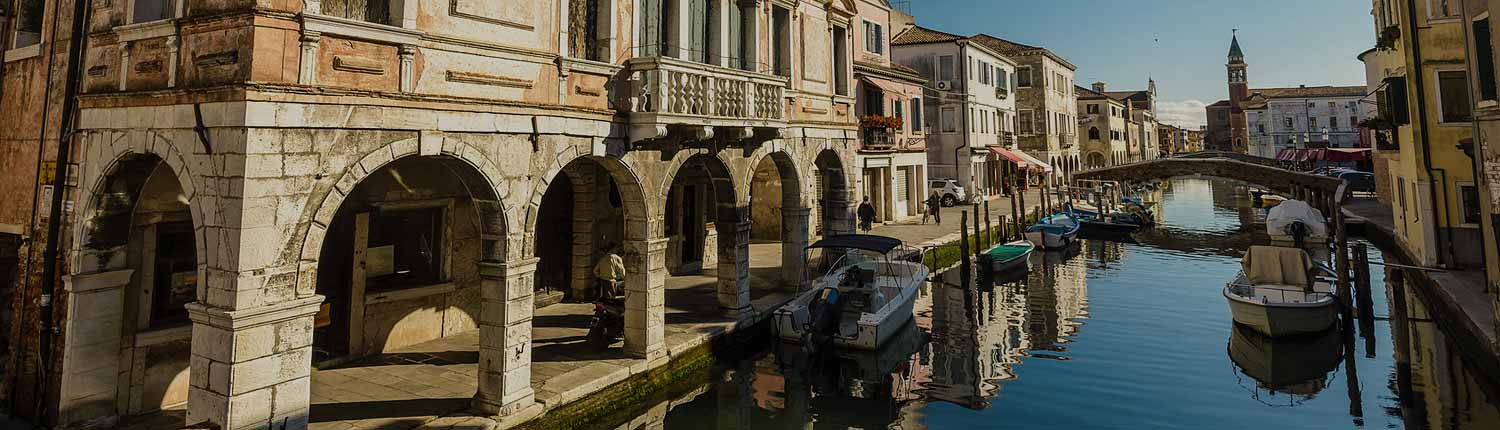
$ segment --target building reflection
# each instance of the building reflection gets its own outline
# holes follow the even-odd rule
[[[1387,412],[1399,415],[1407,429],[1500,429],[1500,387],[1468,363],[1448,336],[1441,331],[1425,306],[1401,271],[1388,269],[1386,276],[1396,363],[1394,383],[1400,409]]]

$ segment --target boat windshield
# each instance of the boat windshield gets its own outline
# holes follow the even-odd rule
[[[806,267],[808,280],[816,280],[831,274],[843,272],[852,267],[856,267],[873,271],[888,262],[889,258],[883,254],[866,250],[850,248],[828,247],[830,248],[816,248],[808,250]]]

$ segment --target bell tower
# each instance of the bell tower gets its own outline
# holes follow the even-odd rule
[[[1247,119],[1243,107],[1248,100],[1249,96],[1247,73],[1248,66],[1244,61],[1244,55],[1237,39],[1237,29],[1232,31],[1232,38],[1226,66],[1230,106],[1230,127],[1231,143],[1235,152],[1245,153],[1248,138]]]

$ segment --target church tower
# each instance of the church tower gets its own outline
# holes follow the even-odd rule
[[[1237,39],[1237,30],[1234,29],[1226,67],[1230,106],[1230,127],[1231,141],[1234,152],[1246,153],[1248,136],[1247,119],[1243,107],[1248,100],[1249,94],[1247,75],[1247,65],[1244,61],[1244,55]]]

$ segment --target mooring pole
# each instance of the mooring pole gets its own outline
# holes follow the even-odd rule
[[[1019,193],[1019,187],[1015,186],[1014,181],[1013,177],[1010,186],[1010,209],[1011,215],[1010,220],[1014,222],[1019,219],[1018,210],[1017,196]]]
[[[1359,329],[1365,344],[1365,357],[1370,358],[1375,358],[1374,314],[1370,281],[1368,246],[1364,243],[1357,243],[1354,247],[1354,286],[1358,305]]]
[[[961,270],[966,280],[970,276],[970,257],[968,241],[966,237],[959,241],[961,259],[960,264]],[[968,229],[967,225],[969,219],[967,211],[961,211],[960,230],[961,236],[967,236]]]
[[[984,220],[985,228],[984,233],[987,243],[994,242],[995,234],[992,225],[989,204],[989,200],[985,199],[983,203],[984,212]]]
[[[975,216],[973,225],[974,239],[976,250],[976,255],[984,249],[985,249],[985,241],[980,232],[982,224],[982,216],[980,210],[980,203],[976,200],[972,205],[974,214]]]
[[[1351,303],[1349,279],[1349,267],[1347,235],[1344,217],[1341,210],[1334,210],[1334,223],[1336,234],[1336,253],[1337,295],[1345,314],[1347,316],[1351,308]],[[1346,327],[1347,330],[1353,327]]]

